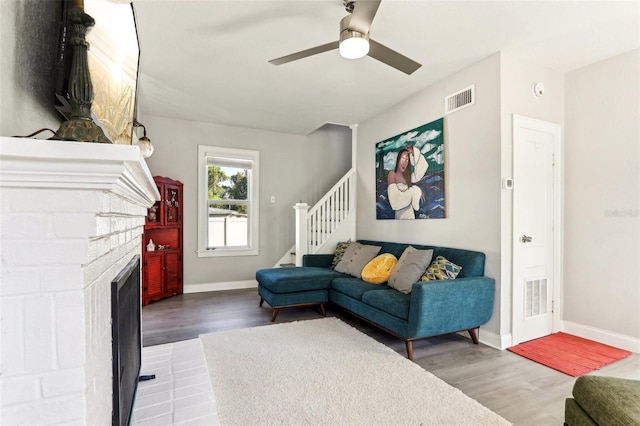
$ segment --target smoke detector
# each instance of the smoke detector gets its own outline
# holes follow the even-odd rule
[[[544,95],[545,89],[545,88],[543,84],[544,83],[539,82],[535,83],[532,89],[535,97],[540,97]]]

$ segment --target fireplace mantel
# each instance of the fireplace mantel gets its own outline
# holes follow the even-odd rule
[[[0,137],[0,200],[1,226],[0,255],[1,259],[0,284],[2,351],[0,359],[0,378],[2,422],[10,424],[110,424],[112,408],[111,281],[131,259],[142,252],[142,236],[147,210],[160,196],[147,165],[136,146]]]
[[[130,145],[119,145],[79,142],[43,140],[2,137],[0,141],[0,186],[42,188],[94,189],[112,191],[142,205],[153,205],[160,196],[147,165],[142,156],[138,147]]]

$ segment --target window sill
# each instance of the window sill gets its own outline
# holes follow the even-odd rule
[[[197,257],[220,257],[243,256],[255,256],[259,255],[259,250],[249,249],[217,249],[215,250],[197,250]]]

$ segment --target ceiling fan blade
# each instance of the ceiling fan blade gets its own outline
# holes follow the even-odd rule
[[[339,45],[338,41],[333,42],[311,48],[278,58],[277,59],[269,60],[269,63],[276,65],[280,65],[283,64],[304,58],[331,50],[338,49]]]
[[[381,0],[357,0],[355,4],[353,12],[351,15],[348,27],[350,30],[357,31],[365,35],[369,33],[369,30],[376,13],[381,2]]]
[[[369,39],[370,47],[368,55],[369,56],[380,61],[409,75],[422,66],[420,64],[397,52],[373,40]]]

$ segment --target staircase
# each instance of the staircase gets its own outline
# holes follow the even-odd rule
[[[333,253],[337,242],[355,238],[355,170],[351,169],[311,208],[305,203],[299,203],[294,206],[295,212],[295,244],[282,259],[278,262],[277,266],[302,266],[302,258],[305,254],[328,253]]]

